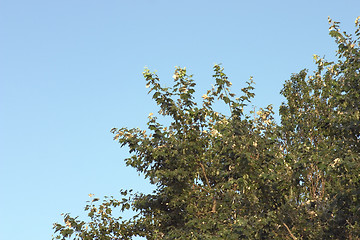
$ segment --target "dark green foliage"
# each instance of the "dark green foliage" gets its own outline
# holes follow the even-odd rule
[[[337,22],[330,21],[330,33],[338,45],[338,62],[332,63],[315,56],[317,69],[311,76],[306,69],[294,75],[284,85],[281,94],[287,99],[280,108],[281,124],[277,125],[273,120],[272,106],[247,115],[243,110],[254,96],[251,79],[238,98],[230,91],[231,83],[219,65],[214,65],[215,86],[203,96],[202,106],[198,106],[193,97],[195,84],[185,68],[175,68],[173,88],[163,88],[157,75],[147,70],[143,72],[150,93],[160,109],[158,113],[171,118],[170,125],[163,126],[153,114],[149,115],[148,130],[122,128],[111,130],[115,139],[123,146],[127,146],[132,156],[124,161],[141,173],[157,188],[152,194],[144,194],[123,190],[121,199],[106,198],[101,202],[94,198],[86,207],[90,221],[82,221],[68,215],[64,215],[65,225],[55,224],[56,239],[130,239],[134,236],[141,236],[149,239],[360,239],[360,115],[359,111],[360,101],[360,27],[356,20],[356,38],[340,31]],[[217,100],[229,107],[230,112],[228,116],[213,110],[213,105]],[[134,210],[136,215],[128,221],[114,216],[128,209]]]

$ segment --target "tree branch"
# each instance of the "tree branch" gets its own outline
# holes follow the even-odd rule
[[[210,189],[211,187],[209,181],[205,172],[205,169],[202,163],[200,163],[201,169],[202,167],[203,174],[205,178],[206,182]]]
[[[205,172],[205,168],[203,164],[201,163],[199,163],[202,169],[203,174],[207,184],[210,189],[211,189],[211,187],[209,181]],[[213,204],[211,212],[214,213],[216,212],[216,200],[214,195],[213,200]]]
[[[293,235],[288,226],[284,223],[283,224],[289,233],[293,240],[297,240],[297,238]]]

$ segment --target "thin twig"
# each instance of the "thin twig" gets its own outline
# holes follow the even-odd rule
[[[198,185],[194,184],[193,183],[193,187],[196,187],[205,191],[209,193],[210,193],[210,191]]]

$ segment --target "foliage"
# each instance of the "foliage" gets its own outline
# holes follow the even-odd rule
[[[281,124],[277,125],[273,120],[272,105],[246,115],[244,110],[254,96],[252,79],[242,90],[242,95],[238,97],[230,91],[231,83],[219,64],[214,66],[215,85],[203,95],[200,107],[194,99],[195,82],[185,69],[177,67],[174,74],[174,86],[167,88],[161,86],[158,76],[146,69],[143,74],[152,97],[159,107],[159,114],[171,118],[170,125],[162,125],[157,117],[149,114],[148,131],[124,128],[110,130],[121,146],[127,146],[132,156],[124,161],[141,173],[157,188],[151,195],[122,190],[123,199],[105,198],[101,203],[95,197],[85,208],[90,218],[87,222],[64,214],[65,225],[54,224],[56,235],[53,239],[130,239],[134,236],[141,236],[149,239],[357,239],[360,234],[360,114],[359,110],[360,102],[360,26],[357,18],[355,38],[339,30],[339,23],[330,20],[330,33],[338,45],[338,62],[330,62],[315,56],[317,69],[311,76],[306,69],[294,75],[284,85],[281,94],[287,99],[280,108]],[[222,102],[231,110],[228,116],[214,110],[213,105],[218,101]],[[135,210],[136,215],[129,220],[124,220],[115,214],[129,209]]]

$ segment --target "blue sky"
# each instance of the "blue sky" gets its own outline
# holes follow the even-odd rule
[[[256,96],[254,104],[260,107],[273,104],[276,111],[283,100],[279,94],[282,85],[292,74],[304,68],[314,69],[313,53],[333,59],[336,45],[328,35],[327,16],[342,22],[342,29],[353,32],[355,19],[360,13],[360,2],[356,0],[334,1],[173,1],[154,1],[36,0],[0,0],[0,239],[8,240],[39,239],[50,239],[52,234],[52,223],[62,220],[60,214],[64,212],[81,215],[90,192],[101,198],[104,194],[118,196],[121,188],[132,188],[138,191],[149,191],[150,187],[135,170],[125,167],[123,159],[129,156],[126,148],[122,149],[112,140],[111,127],[139,127],[145,129],[148,113],[158,111],[147,92],[142,75],[145,66],[157,71],[165,83],[170,84],[175,65],[185,67],[193,74],[198,86],[199,95],[206,92],[212,83],[212,68],[215,63],[222,63],[233,85],[233,91],[238,92],[251,75],[256,83]]]

